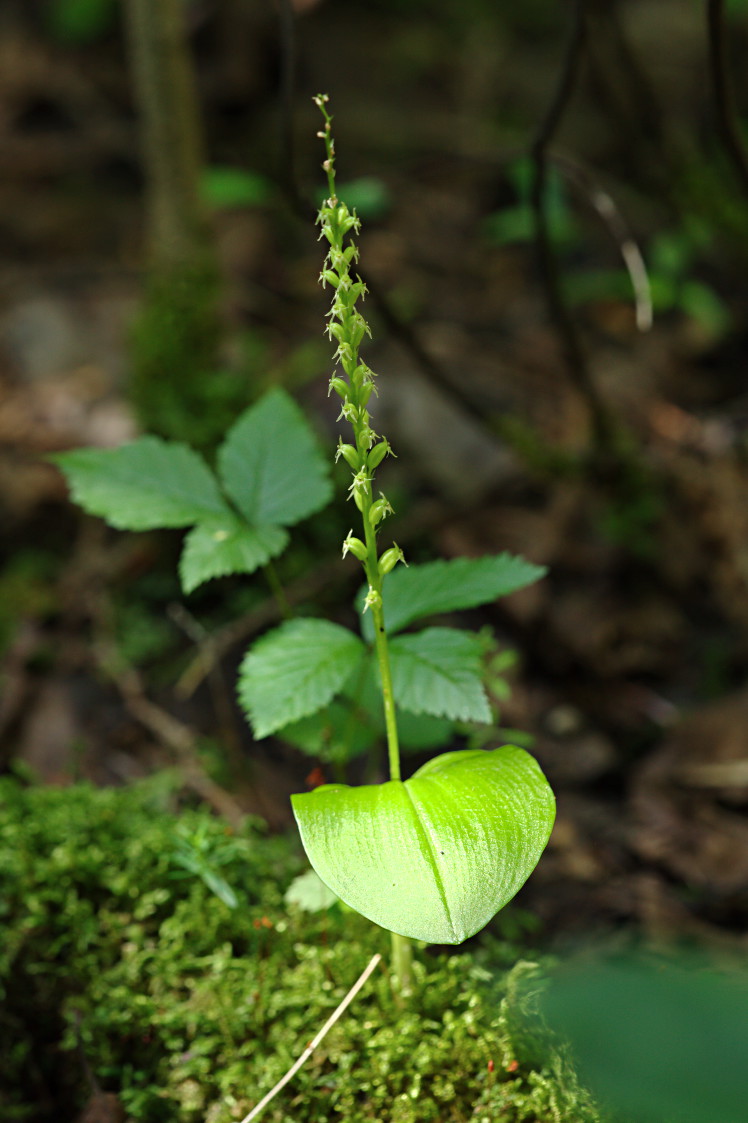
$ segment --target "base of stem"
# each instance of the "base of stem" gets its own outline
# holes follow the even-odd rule
[[[396,933],[391,933],[391,940],[392,954],[391,965],[397,991],[403,996],[412,992],[412,943],[410,939]]]

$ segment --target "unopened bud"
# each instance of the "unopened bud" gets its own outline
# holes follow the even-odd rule
[[[389,450],[389,444],[386,439],[372,447],[367,456],[367,469],[371,471],[377,468],[381,463]]]
[[[361,387],[359,393],[359,401],[362,406],[366,406],[375,388],[373,381],[367,381]]]
[[[396,545],[383,552],[379,560],[378,566],[380,574],[384,576],[391,572],[399,561],[404,562],[404,556],[402,550]]]
[[[349,387],[345,380],[338,377],[334,377],[330,379],[329,388],[335,391],[339,396],[345,400],[347,398],[349,391]]]
[[[384,496],[372,504],[369,513],[369,520],[372,527],[376,527],[383,518],[392,513],[392,507]]]
[[[351,468],[357,473],[361,467],[361,456],[355,447],[349,444],[345,444],[341,441],[338,446],[336,456],[336,461],[342,455]]]
[[[350,532],[343,543],[342,553],[344,558],[350,551],[359,561],[364,562],[367,555],[367,551],[364,542],[353,536]]]

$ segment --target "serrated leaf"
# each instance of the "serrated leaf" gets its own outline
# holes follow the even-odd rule
[[[240,667],[238,688],[240,700],[249,717],[255,736],[262,738],[290,723],[320,710],[342,689],[353,674],[366,650],[360,639],[347,629],[326,620],[301,619],[287,622],[264,637],[249,650]]]
[[[546,569],[517,556],[503,553],[476,559],[461,558],[449,561],[440,560],[422,565],[399,566],[385,578],[383,595],[386,627],[391,635],[419,618],[475,607],[490,602],[535,582],[546,573]],[[367,638],[371,638],[373,633],[368,613],[362,616],[362,627]],[[359,610],[363,608],[363,597],[359,598]]]
[[[226,491],[250,523],[257,525],[276,524],[289,527],[322,507],[330,500],[332,491],[327,460],[321,454],[314,434],[300,409],[284,390],[275,389],[266,394],[259,402],[246,411],[229,432],[218,454],[219,473]]]
[[[179,573],[183,590],[187,595],[201,584],[211,579],[237,573],[249,574],[283,551],[287,545],[289,536],[283,528],[270,526],[252,528],[227,510],[225,517],[201,524],[193,528],[186,537],[179,564]]]
[[[386,929],[427,942],[457,944],[479,931],[515,894],[533,870],[549,838],[555,815],[554,795],[533,757],[517,747],[507,746],[491,751],[449,752],[429,762],[410,779],[354,788],[339,784],[323,786],[291,798],[306,853],[321,879],[347,904]]]
[[[483,645],[476,634],[447,628],[430,628],[416,634],[397,637],[389,644],[395,702],[409,711],[462,721],[491,722],[491,709],[482,683],[480,659]]]
[[[228,508],[221,495],[214,477],[201,457],[186,445],[147,436],[115,449],[80,449],[55,455],[52,459],[58,464],[68,480],[72,499],[89,513],[100,516],[116,529],[140,531],[164,527],[177,528],[228,513]]]

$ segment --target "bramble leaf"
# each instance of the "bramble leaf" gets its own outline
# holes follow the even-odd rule
[[[416,634],[397,637],[391,642],[390,647],[394,697],[397,705],[414,713],[423,713],[464,721],[491,722],[491,710],[481,679],[481,640],[477,635],[451,628],[430,628]]]
[[[248,521],[254,525],[276,524],[290,526],[323,507],[330,499],[332,492],[328,463],[320,451],[312,430],[298,406],[286,392],[278,388],[269,392],[257,403],[248,409],[230,430],[218,453],[219,472],[225,490]]]
[[[190,531],[185,540],[179,565],[179,574],[184,594],[189,594],[202,583],[214,578],[239,573],[249,574],[284,550],[288,542],[288,533],[282,528],[273,526],[251,527],[228,510],[224,517],[199,524]]]
[[[116,529],[140,531],[164,527],[177,528],[228,513],[228,508],[221,495],[213,475],[201,457],[186,445],[146,436],[115,449],[79,449],[55,455],[52,459],[62,469],[69,483],[72,499],[88,512],[102,517]]]
[[[323,882],[347,904],[377,924],[406,936],[434,943],[458,944],[480,930],[515,894],[533,870],[549,838],[555,815],[554,795],[535,760],[521,748],[507,746],[488,752],[480,750],[445,753],[426,764],[408,780],[353,788],[341,784],[325,785],[291,799],[306,853]]]
[[[347,629],[326,620],[300,619],[287,622],[262,638],[248,651],[240,667],[238,688],[240,701],[249,717],[255,736],[261,738],[322,708],[343,688],[356,669],[366,649],[360,639]]]
[[[368,715],[353,712],[350,704],[338,699],[317,712],[281,728],[277,733],[282,739],[323,761],[346,762],[369,750],[379,735],[378,727],[366,719]]]
[[[383,595],[385,612],[385,624],[390,635],[400,630],[412,622],[423,617],[475,607],[493,601],[528,585],[545,575],[546,569],[517,556],[504,553],[477,559],[460,558],[448,561],[440,560],[422,565],[399,566],[385,578]],[[362,617],[362,627],[367,638],[372,638],[372,626],[367,614]],[[363,606],[363,596],[359,596],[359,611]]]

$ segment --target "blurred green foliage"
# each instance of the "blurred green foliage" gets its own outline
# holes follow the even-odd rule
[[[130,788],[98,790],[84,784],[62,789],[33,787],[7,777],[0,781],[0,1039],[6,1042],[0,1116],[7,1123],[37,1123],[74,1117],[88,1095],[86,1064],[104,1088],[117,1093],[132,1123],[227,1123],[240,1117],[281,1077],[338,1003],[376,950],[386,950],[387,934],[336,906],[312,914],[284,900],[284,893],[305,865],[296,840],[268,836],[256,820],[235,833],[203,809],[177,806],[176,776],[162,775]],[[466,1118],[507,1123],[553,1120],[563,1123],[595,1123],[601,1118],[564,1057],[549,1041],[533,1012],[542,975],[537,965],[520,964],[506,974],[518,951],[504,941],[490,935],[473,955],[427,956],[417,966],[418,990],[405,1009],[394,996],[386,972],[378,972],[292,1083],[266,1110],[269,1123],[324,1123],[329,1120],[463,1123]]]
[[[744,970],[716,971],[692,954],[657,958],[628,955],[605,960],[582,955],[576,964],[559,971],[542,1003],[557,1029],[570,1037],[587,1078],[605,1100],[631,1123],[740,1123],[745,1119],[748,1100],[748,1075],[745,1064],[746,1012],[748,1005],[748,978]]]
[[[58,608],[58,597],[55,587],[56,558],[53,554],[34,548],[25,548],[18,551],[7,559],[0,570],[0,654],[11,643],[20,620],[40,619]]]
[[[203,171],[200,187],[202,198],[207,205],[216,210],[266,205],[273,197],[274,188],[270,180],[265,176],[238,168],[227,166],[211,166]]]
[[[73,45],[84,45],[97,39],[114,25],[118,5],[117,0],[46,0],[44,16],[46,26],[50,34],[61,43]]]

